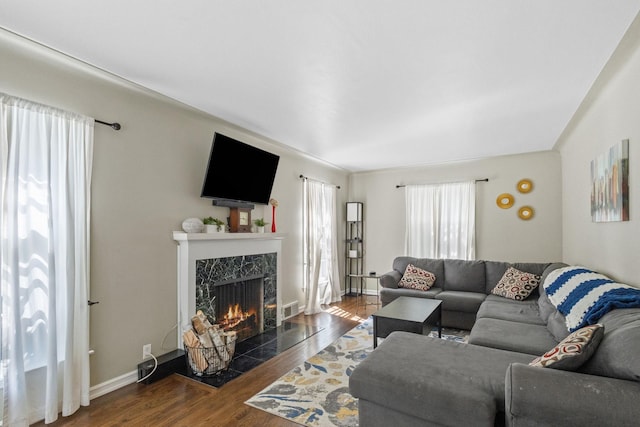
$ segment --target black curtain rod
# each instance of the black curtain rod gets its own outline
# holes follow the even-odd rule
[[[118,122],[110,123],[96,119],[94,119],[96,123],[102,124],[108,126],[117,131],[121,129],[121,126]]]
[[[475,183],[482,182],[487,182],[490,180],[487,178],[483,179],[479,179],[475,180]],[[403,184],[398,184],[400,185],[396,185],[396,188],[402,188],[407,186]]]
[[[313,181],[320,182],[327,185],[327,183],[310,178],[307,177],[301,174],[300,176],[299,174],[299,178],[304,180],[311,179]],[[338,185],[334,185],[337,189],[338,189],[342,188]],[[334,184],[328,184],[328,185],[332,185]]]

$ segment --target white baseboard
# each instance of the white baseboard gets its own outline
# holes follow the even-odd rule
[[[135,370],[97,385],[91,387],[89,391],[90,391],[90,400],[101,396],[133,383],[135,383],[138,379],[138,374],[137,370]]]

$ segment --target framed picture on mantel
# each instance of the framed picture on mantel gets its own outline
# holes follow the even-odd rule
[[[606,152],[600,155],[591,162],[591,213],[593,222],[629,221],[629,187],[628,183],[629,165],[629,140],[627,139],[613,146]]]
[[[251,232],[251,209],[246,208],[232,207],[230,209],[230,213],[229,224],[230,232]]]

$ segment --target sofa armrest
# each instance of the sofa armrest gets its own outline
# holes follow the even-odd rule
[[[546,368],[533,367],[524,364],[512,363],[507,370],[505,382],[505,418],[506,426],[581,426],[598,424],[622,426],[635,425],[640,417],[640,407],[638,403],[640,396],[640,383],[631,381]]]
[[[380,276],[379,281],[380,285],[385,288],[397,288],[399,282],[402,277],[401,273],[395,270],[393,270]]]

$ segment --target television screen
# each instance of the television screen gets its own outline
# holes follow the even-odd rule
[[[224,201],[263,204],[268,204],[279,160],[279,156],[257,148],[216,132],[213,141],[208,165],[201,193],[201,197],[216,199],[223,202],[214,204],[225,205]]]

